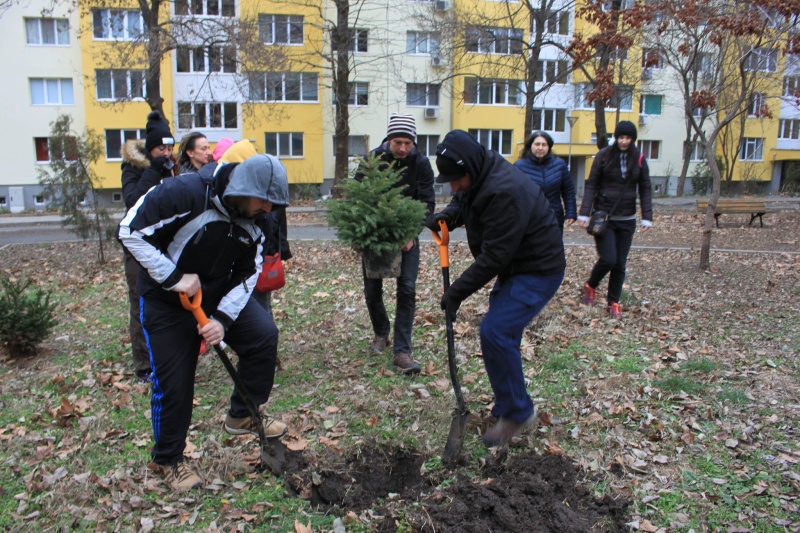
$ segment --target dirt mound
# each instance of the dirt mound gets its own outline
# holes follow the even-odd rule
[[[550,455],[542,456],[527,452],[510,456],[505,453],[490,457],[478,478],[470,479],[464,471],[457,471],[455,482],[445,488],[435,488],[437,481],[423,474],[421,468],[427,459],[413,451],[370,445],[345,457],[320,458],[307,468],[286,475],[287,487],[296,495],[304,498],[320,510],[340,515],[372,508],[378,502],[384,502],[373,516],[377,521],[372,524],[376,531],[394,532],[401,522],[419,532],[555,532],[624,531],[628,501],[608,498],[596,499],[579,483],[576,468],[564,456]]]

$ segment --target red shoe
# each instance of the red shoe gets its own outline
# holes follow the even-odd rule
[[[607,312],[611,318],[616,319],[622,319],[621,309],[619,304],[617,302],[613,302],[607,306]]]
[[[589,305],[591,306],[595,304],[595,300],[596,290],[590,286],[589,286],[588,282],[584,284],[582,295],[582,301],[585,305]]]

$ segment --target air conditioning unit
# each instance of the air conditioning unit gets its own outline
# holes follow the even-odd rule
[[[649,116],[644,114],[640,114],[639,117],[639,123],[640,125],[644,125],[648,124],[649,120]]]
[[[444,61],[442,57],[438,56],[432,56],[431,59],[431,65],[434,67],[440,67],[444,66]]]
[[[427,119],[437,119],[439,116],[439,108],[437,107],[429,107],[424,109],[424,118]]]
[[[642,73],[642,79],[648,80],[653,78],[653,73],[651,68],[643,68]]]
[[[434,7],[435,11],[444,12],[449,10],[450,6],[448,0],[435,0]]]

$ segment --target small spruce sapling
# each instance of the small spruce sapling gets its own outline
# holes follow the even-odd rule
[[[0,285],[3,289],[0,293],[0,342],[7,350],[10,356],[26,355],[35,353],[37,347],[50,333],[57,323],[54,313],[57,304],[50,302],[50,293],[40,288],[31,291],[27,290],[31,284],[30,280],[23,282],[0,278]]]

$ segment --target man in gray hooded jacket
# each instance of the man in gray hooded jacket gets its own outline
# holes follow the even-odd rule
[[[238,373],[256,404],[266,403],[272,390],[277,354],[278,330],[271,316],[250,297],[261,267],[263,235],[254,219],[275,207],[289,205],[287,173],[282,164],[272,155],[256,155],[239,164],[208,165],[196,173],[186,174],[166,181],[146,193],[128,212],[119,227],[119,239],[140,265],[138,287],[142,300],[142,322],[148,342],[153,376],[151,406],[154,437],[151,468],[163,473],[173,489],[184,490],[200,486],[203,481],[184,460],[183,452],[191,418],[195,374],[201,337],[211,346],[224,340],[238,355]],[[223,429],[232,434],[257,434],[244,399],[234,390]],[[192,296],[202,288],[202,308],[210,320],[204,327],[199,327],[193,315],[181,306],[179,292]],[[264,416],[266,437],[277,438],[286,432],[285,424]]]

